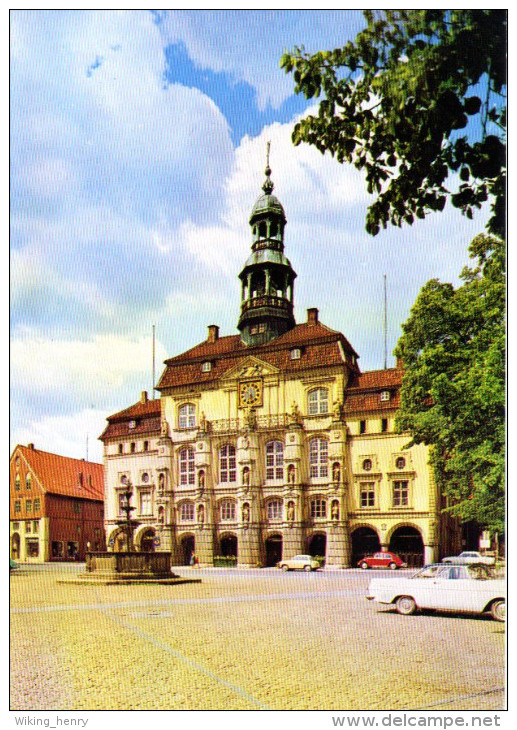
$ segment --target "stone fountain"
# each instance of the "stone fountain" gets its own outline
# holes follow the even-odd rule
[[[169,585],[202,581],[196,578],[184,578],[173,573],[171,569],[172,552],[143,552],[135,550],[133,539],[133,531],[140,523],[130,517],[135,508],[131,504],[131,498],[133,494],[133,488],[129,480],[126,487],[122,509],[126,516],[116,523],[123,528],[126,536],[126,550],[118,552],[102,551],[86,552],[86,571],[71,578],[57,580],[61,583],[92,584],[165,584]]]

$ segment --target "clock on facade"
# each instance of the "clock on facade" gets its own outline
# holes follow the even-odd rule
[[[258,380],[256,381],[248,381],[239,384],[239,406],[242,407],[262,406],[262,382]]]

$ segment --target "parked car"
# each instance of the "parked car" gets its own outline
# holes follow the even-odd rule
[[[504,579],[495,578],[493,569],[489,566],[480,564],[474,565],[446,565],[440,563],[427,566],[411,577],[404,577],[389,579],[375,579],[370,582],[366,599],[385,604],[393,604],[399,614],[409,615],[420,609],[433,609],[462,612],[481,613],[490,612],[495,621],[505,621],[506,584]]]
[[[19,568],[19,566],[11,557],[9,560],[9,567],[10,571],[14,570]]]
[[[284,571],[295,570],[303,570],[309,572],[319,569],[321,566],[320,562],[310,555],[297,555],[289,559],[283,560],[277,563],[277,567]]]
[[[363,557],[358,563],[357,566],[365,570],[371,568],[388,568],[394,570],[398,568],[407,567],[407,565],[397,554],[390,552],[378,552],[371,555]]]
[[[445,563],[466,564],[475,564],[473,563],[491,565],[495,564],[495,560],[493,557],[489,557],[482,555],[478,552],[472,551],[465,551],[456,556],[444,557],[441,562]]]

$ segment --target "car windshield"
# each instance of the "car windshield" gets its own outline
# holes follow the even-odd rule
[[[416,573],[412,578],[415,579],[427,579],[431,578],[443,580],[467,579],[468,580],[485,580],[497,578],[494,571],[490,566],[478,564],[479,565],[459,566],[439,565],[430,565],[425,567]]]

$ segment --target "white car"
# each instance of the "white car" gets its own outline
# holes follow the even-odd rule
[[[504,579],[494,578],[492,569],[485,565],[445,565],[440,563],[427,566],[411,577],[375,579],[370,582],[366,599],[385,604],[394,604],[399,614],[410,615],[419,609],[427,609],[450,610],[460,612],[482,613],[490,612],[495,621],[505,621],[506,583]]]
[[[479,564],[494,565],[496,560],[492,557],[483,556],[479,552],[471,551],[464,551],[457,556],[453,556],[442,558],[442,563],[469,564]]]
[[[284,571],[293,570],[303,570],[308,572],[319,569],[321,566],[319,562],[309,555],[297,555],[291,558],[283,560],[277,563],[277,567]]]

